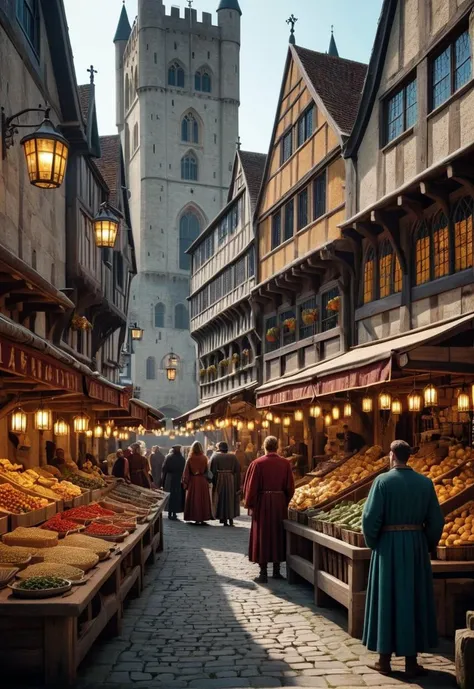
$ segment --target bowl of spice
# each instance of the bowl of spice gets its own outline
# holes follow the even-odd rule
[[[46,598],[61,595],[69,591],[72,586],[72,582],[63,578],[52,576],[34,576],[8,585],[14,596],[22,598],[35,599]]]

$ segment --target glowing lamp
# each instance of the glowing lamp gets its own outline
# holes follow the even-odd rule
[[[27,424],[27,415],[21,408],[17,408],[11,415],[10,424],[10,428],[11,432],[19,434],[26,432]]]
[[[287,415],[283,417],[283,426],[287,428],[291,425],[291,417]]]
[[[352,415],[352,404],[349,402],[348,402],[344,404],[343,413],[344,418],[350,418]]]
[[[270,421],[269,422],[273,421],[273,414],[270,410],[266,415],[266,420]],[[474,396],[474,391],[473,394]]]
[[[98,248],[114,248],[119,226],[119,220],[116,214],[111,209],[107,203],[103,203],[93,221],[95,239],[95,243]]]
[[[322,409],[320,405],[319,404],[315,404],[310,407],[310,416],[314,418],[318,418],[320,417],[322,413]]]
[[[402,412],[402,405],[401,401],[397,398],[396,398],[392,400],[391,408],[392,414],[399,416]]]
[[[336,405],[334,405],[331,411],[332,417],[335,421],[339,420],[340,416],[340,410],[338,406]]]
[[[331,414],[326,414],[324,417],[324,425],[327,427],[329,427],[332,423],[333,418],[332,418]]]
[[[166,367],[167,380],[171,381],[176,381],[178,359],[172,352],[168,358],[168,363]]]
[[[295,421],[299,422],[303,421],[303,411],[300,409],[299,409],[294,412],[294,417]]]
[[[34,412],[34,426],[36,430],[41,431],[47,431],[51,430],[52,426],[52,410],[41,407]]]
[[[143,329],[139,328],[137,324],[136,323],[130,328],[131,334],[131,336],[132,340],[136,341],[140,341],[143,339],[144,331]]]
[[[414,391],[409,394],[407,398],[408,404],[408,408],[410,412],[420,412],[422,404],[422,398],[420,394]]]
[[[365,396],[362,400],[362,411],[366,413],[368,413],[372,412],[373,408],[373,401],[371,397]]]
[[[262,428],[264,429],[268,429],[270,426],[270,422],[267,420],[263,420],[262,423]]]
[[[281,418],[279,416],[275,416],[274,419],[274,423],[278,425],[281,424]]]
[[[437,406],[438,400],[438,392],[435,386],[431,383],[425,387],[423,393],[425,404],[425,406],[430,407]]]
[[[64,179],[68,157],[69,145],[66,139],[57,131],[49,118],[49,111],[47,109],[45,118],[36,131],[23,137],[21,144],[24,150],[30,183],[36,187],[52,189],[60,187]]]
[[[249,431],[253,431],[255,428],[255,422],[253,420],[249,420],[247,424],[247,428]]]
[[[463,391],[459,393],[457,400],[457,406],[458,412],[468,412],[470,407],[470,402],[468,394],[467,394]]]
[[[391,409],[391,405],[392,399],[391,394],[385,391],[382,391],[379,395],[378,399],[379,405],[379,409],[382,410],[389,410]]]
[[[88,430],[89,422],[89,417],[85,413],[81,413],[75,416],[73,420],[73,424],[74,432],[79,433],[84,433]]]
[[[93,434],[94,438],[102,438],[104,435],[104,427],[99,424],[98,424],[94,427]]]
[[[55,437],[64,437],[68,435],[69,427],[69,425],[61,418],[55,422],[53,429]]]
[[[85,434],[87,438],[89,438],[93,437],[93,433],[92,429],[88,429]]]

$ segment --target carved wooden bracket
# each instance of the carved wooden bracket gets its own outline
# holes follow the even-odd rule
[[[447,218],[449,216],[449,197],[445,189],[433,183],[429,182],[420,182],[420,192],[437,203],[443,211]]]
[[[453,163],[447,167],[447,178],[456,180],[465,189],[470,196],[474,198],[474,168],[468,164],[462,163]]]
[[[399,220],[388,213],[383,211],[371,211],[371,218],[372,222],[376,223],[382,227],[388,235],[399,260],[403,274],[407,274],[407,263],[405,255],[400,243]]]
[[[420,220],[423,218],[424,210],[423,205],[419,202],[407,195],[399,195],[397,198],[397,205],[405,211],[407,212],[407,214],[415,220]]]

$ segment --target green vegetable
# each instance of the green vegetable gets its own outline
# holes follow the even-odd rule
[[[28,590],[40,590],[60,588],[65,586],[69,583],[64,579],[56,577],[51,577],[37,576],[35,577],[31,577],[19,583],[18,586],[19,589]]]

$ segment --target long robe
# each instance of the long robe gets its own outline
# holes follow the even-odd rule
[[[203,454],[199,455],[191,455],[186,462],[183,478],[183,486],[186,491],[186,495],[184,513],[184,520],[189,521],[204,522],[214,519],[212,512],[209,484],[206,476],[208,468],[208,458]]]
[[[240,476],[241,468],[238,460],[235,454],[215,452],[211,458],[210,469],[213,475],[213,499],[214,515],[216,519],[223,520],[233,519],[240,515]]]
[[[294,480],[289,461],[274,453],[270,453],[253,461],[247,472],[244,489],[245,495],[245,504],[252,512],[252,519],[249,544],[249,561],[264,565],[270,562],[277,563],[284,561],[286,556],[285,537],[283,522],[287,517],[288,505],[294,493]]]
[[[129,467],[131,483],[141,487],[150,488],[151,484],[149,478],[149,468],[148,461],[146,457],[136,452],[134,452],[129,458]]]
[[[165,491],[170,493],[168,508],[168,514],[177,514],[183,512],[184,506],[184,490],[181,483],[185,464],[185,460],[181,452],[172,450],[168,454],[165,459],[162,467],[161,482]]]
[[[153,452],[150,456],[150,464],[151,472],[154,484],[158,487],[160,487],[163,467],[165,457],[161,451],[156,451],[158,452]]]
[[[363,530],[367,544],[372,550],[367,593],[363,641],[369,650],[385,654],[394,653],[399,656],[414,656],[418,653],[428,651],[437,645],[436,616],[430,553],[436,546],[443,530],[444,521],[432,481],[408,468],[395,468],[375,479],[363,512]],[[411,531],[383,531],[383,527],[390,525],[421,525],[423,530]]]

